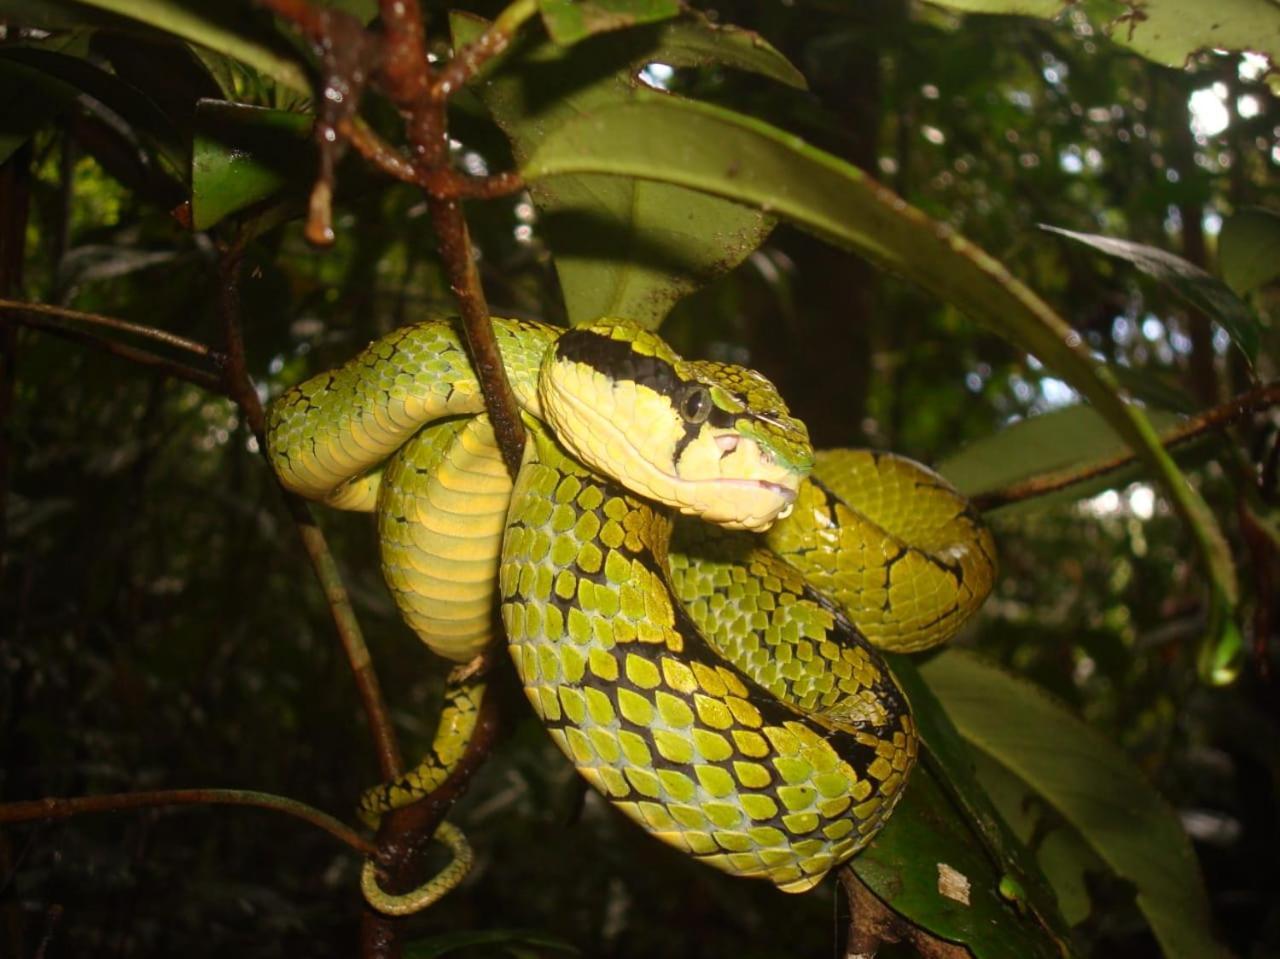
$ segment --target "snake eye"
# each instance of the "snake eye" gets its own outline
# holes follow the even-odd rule
[[[695,384],[687,388],[679,403],[679,410],[683,418],[690,423],[697,424],[706,421],[710,414],[713,404],[709,390],[703,386]]]

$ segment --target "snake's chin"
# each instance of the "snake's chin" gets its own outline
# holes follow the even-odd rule
[[[733,498],[736,504],[732,513],[719,514],[704,504],[697,511],[681,507],[681,511],[729,528],[763,532],[770,528],[776,521],[790,515],[794,507],[798,492],[796,488],[767,480],[740,478],[721,478],[699,481],[721,488],[728,488],[735,491]],[[752,495],[744,496],[744,492]]]

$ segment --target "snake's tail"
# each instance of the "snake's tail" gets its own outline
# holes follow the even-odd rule
[[[456,679],[451,677],[445,693],[445,701],[431,749],[418,765],[396,779],[368,790],[361,797],[358,810],[361,819],[375,829],[383,814],[412,804],[428,796],[444,782],[457,766],[474,735],[487,684],[474,677],[461,675]]]
[[[361,876],[361,889],[366,902],[374,909],[386,915],[403,916],[412,914],[428,908],[459,885],[468,873],[473,863],[473,854],[465,835],[455,825],[445,822],[438,826],[433,838],[448,848],[454,854],[450,863],[425,884],[407,893],[391,894],[384,891],[378,883],[376,865],[372,859],[365,861]]]

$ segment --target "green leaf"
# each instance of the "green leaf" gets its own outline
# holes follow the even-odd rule
[[[531,193],[542,217],[539,227],[554,255],[570,322],[583,323],[605,315],[626,317],[655,328],[678,299],[739,263],[757,247],[772,228],[773,219],[762,212],[680,186],[587,174],[531,184]],[[546,136],[581,116],[609,110],[628,102],[642,90],[636,72],[655,60],[673,66],[719,65],[756,72],[798,86],[804,80],[787,60],[753,32],[715,26],[692,14],[678,20],[597,36],[565,49],[549,41],[519,43],[496,73],[476,91],[510,140],[517,162],[524,161]],[[484,25],[472,17],[453,17],[455,48],[479,35]]]
[[[1274,64],[1280,57],[1280,10],[1272,0],[1217,0],[1209,11],[1202,0],[1145,0],[1139,3],[1132,0],[1097,0],[1086,5],[1093,20],[1106,26],[1106,31],[1112,40],[1150,59],[1168,66],[1181,68],[1192,54],[1204,49],[1249,50],[1267,54]],[[965,12],[1018,14],[1056,20],[1066,4],[1057,0],[929,0],[937,5]]]
[[[1218,258],[1220,271],[1225,281],[1234,291],[1242,296],[1262,287],[1280,277],[1280,216],[1269,210],[1255,208],[1243,210],[1229,217],[1222,226],[1218,241]]]
[[[678,0],[537,0],[542,20],[549,34],[558,45],[567,46],[594,34],[667,19],[678,15],[680,11]]]
[[[207,229],[232,213],[265,200],[287,186],[303,191],[311,183],[314,153],[305,147],[314,121],[309,115],[246,106],[214,100],[201,100],[197,106],[197,128],[192,159],[192,219],[195,230]]]
[[[1019,913],[1017,906],[1000,894],[1000,874],[992,865],[991,859],[951,802],[934,771],[921,763],[912,775],[900,803],[883,831],[849,863],[854,872],[878,897],[906,919],[940,937],[965,944],[978,959],[1060,959],[1065,954],[1031,917]],[[968,881],[967,903],[945,894],[940,887],[941,877],[957,875]]]
[[[1230,550],[1213,515],[1179,471],[1142,412],[1124,401],[1107,371],[1094,360],[1076,332],[997,261],[946,226],[933,221],[856,168],[777,128],[716,106],[637,90],[628,101],[586,110],[549,131],[521,166],[535,188],[567,175],[602,174],[674,184],[746,204],[789,220],[834,244],[850,249],[916,282],[1042,360],[1087,398],[1160,478],[1176,510],[1192,534],[1209,580],[1210,614],[1205,646],[1219,651],[1230,643],[1239,588]],[[1228,682],[1231,669],[1218,669],[1208,679]]]
[[[1258,321],[1248,306],[1221,281],[1188,261],[1158,248],[1130,241],[1093,234],[1082,233],[1042,224],[1041,228],[1087,245],[1108,255],[1128,261],[1144,273],[1158,280],[1184,300],[1222,325],[1251,363],[1256,359],[1259,336]]]
[[[138,21],[163,32],[209,48],[243,62],[280,83],[308,93],[312,86],[297,58],[280,38],[262,27],[259,19],[251,14],[247,6],[227,3],[223,0],[80,0],[83,4]]]
[[[1071,825],[1118,876],[1137,885],[1137,901],[1169,959],[1218,959],[1230,954],[1212,938],[1209,908],[1195,856],[1177,817],[1121,750],[1029,683],[960,650],[948,650],[923,663],[921,673],[965,738],[1031,786]]]
[[[969,445],[936,465],[937,470],[969,498],[977,498],[1031,478],[1066,470],[1080,471],[1127,453],[1128,449],[1095,409],[1085,405],[1076,405],[1025,419]],[[1007,508],[1021,512],[1041,510],[1066,499],[1075,500],[1104,489],[1122,486],[1147,472],[1138,464],[1071,486],[1051,496],[1037,497]],[[1147,411],[1154,426],[1163,432],[1176,426],[1182,420],[1177,415],[1161,411]]]
[[[913,659],[903,655],[890,655],[891,669],[912,705],[913,715],[926,748],[922,758],[924,766],[933,771],[939,784],[947,794],[955,811],[968,826],[989,862],[997,864],[990,874],[991,888],[1005,900],[1014,904],[1020,915],[1034,919],[1039,928],[1037,937],[1047,937],[1062,954],[1069,954],[1069,930],[1059,910],[1052,890],[1029,852],[1012,832],[973,773],[973,753],[964,741],[942,705],[924,681]],[[1000,890],[1005,885],[1020,890],[1016,901]]]
[[[1065,921],[1073,926],[1087,919],[1092,911],[1088,881],[1112,875],[1110,869],[1084,841],[1031,787],[985,753],[973,749],[974,770],[977,778],[1005,821],[1023,843],[1034,849],[1035,860],[1052,886]]]

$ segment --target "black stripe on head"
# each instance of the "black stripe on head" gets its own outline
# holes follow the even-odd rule
[[[669,398],[678,413],[685,386],[699,381],[680,376],[667,360],[635,350],[627,341],[616,339],[592,330],[574,329],[563,333],[555,345],[557,358],[586,365],[616,380],[631,380]],[[713,406],[707,420],[708,425],[725,429],[733,429],[740,415]],[[685,434],[677,441],[672,458],[678,463],[685,450],[699,432],[702,424],[685,422]]]
[[[673,366],[667,361],[655,356],[638,352],[626,341],[618,340],[591,330],[575,329],[562,334],[556,345],[556,358],[582,363],[616,380],[630,380],[671,398],[674,404],[684,380],[678,376]]]

